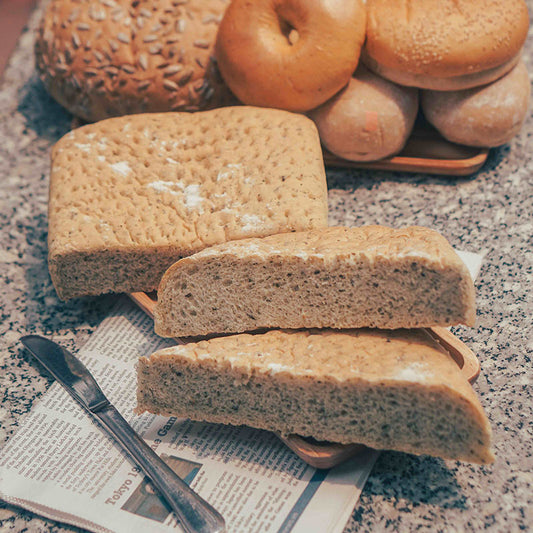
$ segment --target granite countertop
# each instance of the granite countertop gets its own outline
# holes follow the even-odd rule
[[[531,113],[520,135],[507,145],[492,151],[483,169],[469,178],[432,177],[428,175],[361,171],[328,171],[330,223],[350,226],[373,223],[395,226],[415,224],[431,227],[443,233],[456,248],[484,254],[484,260],[477,284],[478,315],[476,328],[456,328],[456,333],[481,358],[482,374],[474,386],[493,426],[496,462],[488,467],[391,452],[382,453],[346,526],[346,532],[435,530],[440,531],[516,531],[533,529],[533,429],[531,316],[533,312],[531,293],[533,214],[533,118]],[[50,146],[69,130],[71,117],[47,95],[33,68],[33,32],[40,13],[37,8],[11,59],[0,93],[0,251],[1,320],[0,383],[0,444],[10,437],[23,417],[51,383],[27,356],[17,339],[27,333],[50,335],[68,347],[81,346],[104,317],[114,297],[89,298],[63,303],[57,298],[48,275],[46,257],[48,164]],[[0,531],[52,532],[80,530],[43,519],[31,513],[0,504]],[[523,54],[533,75],[533,40],[530,35]],[[528,7],[533,13],[533,0],[528,0]]]

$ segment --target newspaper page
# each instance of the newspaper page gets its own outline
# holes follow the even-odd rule
[[[333,533],[342,532],[379,452],[368,450],[331,470],[317,470],[300,459],[272,433],[251,428],[202,423],[147,414],[135,415],[135,361],[142,356],[173,343],[153,334],[153,321],[123,295],[77,356],[94,376],[109,399],[133,427],[179,476],[223,515],[229,532],[252,532],[305,533],[311,531]],[[97,532],[116,533],[182,531],[174,515],[136,465],[129,460],[58,383],[54,383],[36,406],[24,419],[19,429],[3,448],[0,458],[0,498],[44,516]],[[481,257],[474,254],[462,256],[474,277],[478,274]]]

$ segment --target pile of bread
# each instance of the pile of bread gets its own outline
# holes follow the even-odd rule
[[[312,121],[301,114],[259,107],[239,106],[194,113],[154,113],[112,118],[72,130],[53,147],[50,183],[49,218],[49,269],[61,299],[115,292],[159,291],[154,323],[157,333],[167,337],[225,335],[170,348],[140,359],[138,367],[138,410],[208,421],[239,424],[320,439],[484,463],[492,461],[490,425],[473,390],[451,356],[425,328],[475,322],[474,286],[467,270],[445,238],[430,229],[415,227],[394,230],[376,225],[357,228],[327,227],[327,187],[319,137]]]
[[[44,15],[36,45],[37,61],[41,77],[52,96],[72,113],[90,122],[124,114],[166,111],[195,111],[240,103],[306,113],[316,122],[323,145],[339,157],[359,161],[377,160],[399,152],[409,138],[420,105],[427,120],[447,139],[460,144],[490,147],[508,142],[520,129],[529,108],[530,81],[520,55],[528,30],[528,13],[524,0],[412,0],[406,3],[389,0],[233,0],[230,4],[224,0],[95,0],[84,2],[73,0],[51,0]]]

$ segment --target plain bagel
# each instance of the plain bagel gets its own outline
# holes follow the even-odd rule
[[[362,58],[366,65],[380,75],[400,84],[435,90],[456,90],[474,87],[493,81],[512,69],[519,60],[521,49],[527,36],[529,23],[527,6],[523,0],[419,0],[411,0],[406,3],[387,0],[367,0],[367,38]]]
[[[345,88],[327,102],[309,114],[317,126],[322,143],[332,153],[344,159],[356,161],[371,161],[381,159],[397,153],[403,148],[412,130],[418,109],[418,89],[399,86],[372,73],[363,66],[359,66],[354,76]]]
[[[349,80],[357,65],[365,34],[366,12],[363,0],[234,0],[228,8],[219,28],[215,50],[221,74],[232,91],[244,104],[279,108],[294,111],[306,111],[316,107],[338,92]]]
[[[422,91],[422,108],[426,117],[444,137],[453,142],[471,146],[492,147],[501,145],[511,140],[520,130],[529,110],[530,82],[525,64],[521,60],[514,69],[499,80],[482,87],[453,92],[431,91]]]

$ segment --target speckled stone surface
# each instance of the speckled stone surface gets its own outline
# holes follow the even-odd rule
[[[477,284],[478,319],[476,328],[455,330],[481,359],[482,373],[475,387],[493,425],[496,457],[495,465],[484,467],[390,452],[381,454],[344,533],[379,531],[494,531],[509,532],[533,529],[533,478],[532,317],[533,153],[533,117],[529,117],[521,134],[505,147],[492,151],[485,168],[472,177],[459,179],[409,174],[360,171],[328,171],[331,223],[350,225],[373,223],[396,226],[418,224],[439,230],[459,249],[481,252],[486,256]],[[48,161],[50,145],[69,130],[70,116],[49,98],[37,78],[33,66],[33,30],[40,14],[36,11],[13,56],[0,90],[0,285],[1,289],[0,354],[0,444],[15,431],[20,419],[47,388],[50,382],[22,350],[17,340],[22,334],[37,333],[52,336],[69,347],[81,346],[105,315],[113,297],[92,298],[64,303],[58,301],[48,275],[46,261]],[[0,531],[44,532],[81,531],[40,518],[21,510],[0,504]],[[533,40],[530,35],[524,55],[533,74]],[[533,0],[528,0],[529,10],[533,13]]]

